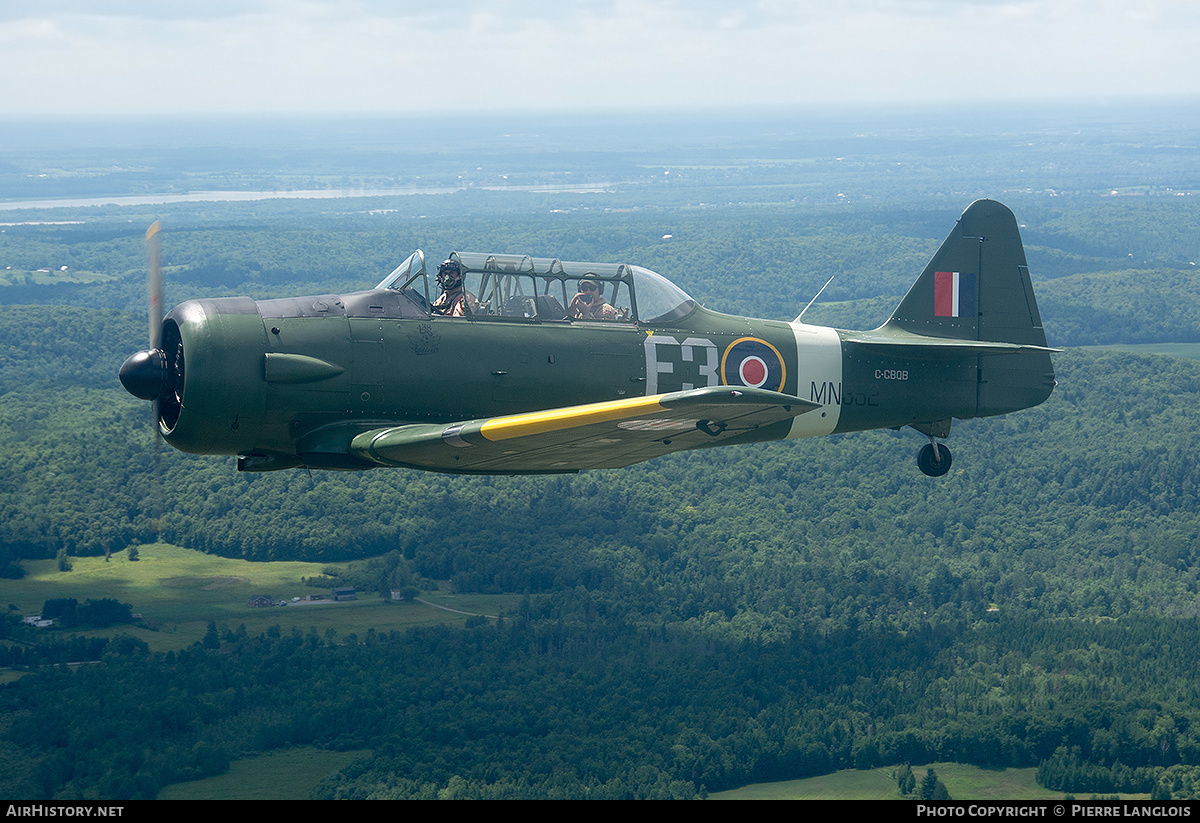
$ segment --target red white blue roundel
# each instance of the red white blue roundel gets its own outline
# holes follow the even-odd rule
[[[740,338],[729,345],[722,354],[721,367],[722,382],[726,385],[740,385],[753,388],[761,388],[778,392],[782,390],[786,377],[786,370],[783,359],[778,350],[770,344],[757,338]]]

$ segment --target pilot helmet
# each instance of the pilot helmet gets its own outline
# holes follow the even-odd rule
[[[437,271],[437,279],[440,287],[444,289],[451,288],[461,283],[461,268],[458,260],[448,259],[440,264]]]

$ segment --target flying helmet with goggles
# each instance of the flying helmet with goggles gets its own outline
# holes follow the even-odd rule
[[[436,276],[440,287],[444,290],[452,288],[460,284],[462,279],[460,263],[452,259],[448,259],[439,265]]]

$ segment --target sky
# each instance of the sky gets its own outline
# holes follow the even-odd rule
[[[188,113],[377,114],[493,111],[719,109],[1001,101],[1095,101],[1200,94],[1200,3],[1190,0],[421,0],[3,0],[0,9],[0,116]]]

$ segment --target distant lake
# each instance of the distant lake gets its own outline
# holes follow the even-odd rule
[[[571,192],[584,193],[606,191],[610,184],[551,185],[471,186],[427,188],[411,187],[374,189],[354,188],[307,190],[242,191],[202,191],[179,194],[161,194],[59,199],[45,199],[14,201],[0,201],[0,211],[39,208],[74,208],[107,205],[153,205],[173,203],[210,201],[252,201],[276,199],[331,199],[445,194],[472,188],[495,191],[528,191],[554,194]]]

